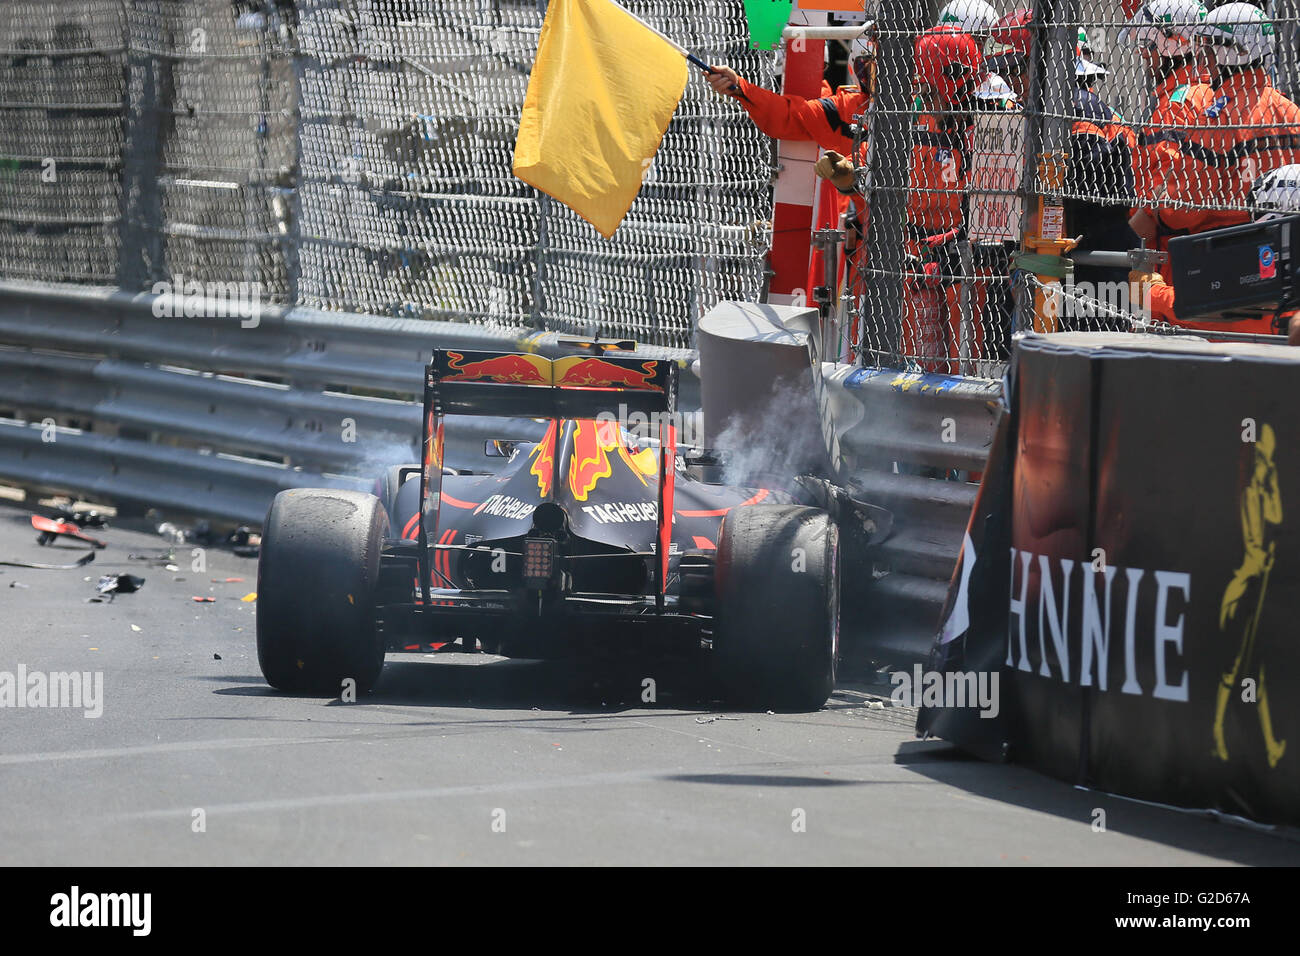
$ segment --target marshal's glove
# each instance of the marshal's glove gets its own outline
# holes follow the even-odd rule
[[[848,195],[855,193],[855,168],[853,163],[850,159],[835,151],[829,149],[817,162],[815,169],[818,176],[831,182],[840,193]]]
[[[1151,310],[1151,288],[1156,285],[1165,285],[1165,280],[1159,272],[1148,272],[1133,270],[1128,275],[1131,306],[1133,310],[1149,314]]]

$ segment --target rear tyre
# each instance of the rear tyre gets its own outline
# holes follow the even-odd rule
[[[420,468],[418,464],[389,466],[376,482],[375,494],[379,497],[388,515],[390,528],[401,530],[402,518],[398,506],[398,494],[402,485],[402,473],[407,473],[407,481],[419,481]],[[415,473],[411,474],[412,469]]]
[[[716,619],[714,650],[724,695],[733,703],[760,708],[807,711],[820,709],[833,691],[839,650],[839,531],[826,512],[812,507],[775,505],[734,508],[726,515],[721,529],[716,568]]]
[[[296,489],[279,493],[273,501],[264,526],[258,572],[257,645],[259,664],[268,683],[279,690],[338,695],[345,679],[354,679],[358,693],[372,688],[384,664],[384,643],[376,625],[375,594],[382,548],[389,525],[386,510],[376,496],[350,491]]]

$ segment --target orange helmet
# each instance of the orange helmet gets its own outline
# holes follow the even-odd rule
[[[978,42],[971,36],[952,26],[939,26],[927,30],[918,37],[915,46],[916,77],[919,84],[928,87],[949,104],[973,93],[985,74],[982,55]]]

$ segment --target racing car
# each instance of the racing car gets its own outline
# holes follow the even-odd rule
[[[702,480],[699,457],[676,445],[677,363],[618,354],[611,346],[582,341],[558,359],[536,354],[438,349],[426,369],[421,464],[391,467],[370,493],[296,488],[277,494],[265,519],[258,575],[257,642],[259,664],[268,683],[282,691],[337,694],[349,679],[361,691],[377,682],[387,653],[421,645],[534,659],[622,649],[706,657],[722,697],[737,705],[798,710],[820,709],[835,686],[840,631],[840,498],[829,483],[812,479],[789,489],[729,486]],[[545,422],[540,441],[489,440],[484,451],[502,465],[492,473],[453,473],[443,465],[447,415],[489,415]],[[657,434],[634,434],[632,420],[658,423]]]

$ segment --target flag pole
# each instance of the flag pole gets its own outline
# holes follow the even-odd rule
[[[717,73],[711,66],[689,51],[682,45],[649,23],[614,0],[608,1],[644,27],[654,33],[671,46],[691,63],[709,74]]]
[[[611,4],[670,45],[690,63],[701,69],[706,75],[716,75],[718,71],[660,30],[656,28],[639,16],[633,13],[615,0],[608,0]],[[741,90],[739,84],[732,84],[729,89],[738,98],[748,100]]]

